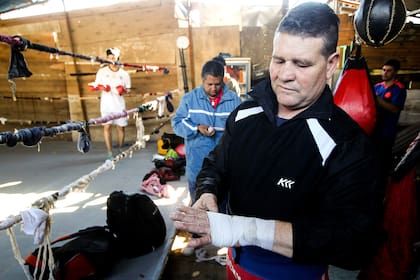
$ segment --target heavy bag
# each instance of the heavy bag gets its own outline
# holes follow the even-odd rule
[[[334,103],[350,115],[369,136],[375,127],[376,119],[376,101],[375,93],[373,88],[365,59],[361,56],[360,45],[358,44],[355,56],[351,56],[347,58],[344,67],[341,72],[334,91]]]
[[[120,250],[121,255],[127,257],[136,257],[153,251],[158,247],[163,244],[166,236],[166,225],[159,209],[149,196],[137,193],[127,194],[122,191],[114,191],[109,196],[107,202],[107,223],[111,232],[115,234],[117,239],[117,243]]]
[[[355,14],[354,23],[355,31],[362,41],[368,45],[378,47],[385,45],[393,41],[404,28],[406,20],[406,8],[403,0],[362,0],[362,1]]]

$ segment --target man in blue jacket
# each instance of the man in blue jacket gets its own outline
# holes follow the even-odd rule
[[[243,102],[228,118],[224,135],[218,145],[205,159],[197,180],[196,201],[193,207],[181,206],[172,216],[176,228],[200,235],[188,241],[191,248],[211,243],[216,246],[229,246],[227,269],[228,279],[258,279],[319,280],[326,276],[329,264],[348,269],[357,269],[366,264],[375,252],[380,240],[383,191],[377,184],[377,164],[372,145],[368,137],[357,123],[333,102],[333,95],[327,83],[335,71],[340,57],[337,51],[339,18],[327,4],[308,2],[292,8],[281,21],[274,35],[272,56],[269,69],[270,78],[257,84],[250,93],[252,99]],[[227,200],[228,214],[218,213],[218,203]]]
[[[186,163],[186,175],[188,179],[189,190],[192,203],[195,201],[196,177],[202,165],[204,157],[214,148],[219,141],[225,129],[225,123],[230,113],[241,103],[241,99],[223,83],[224,73],[224,66],[216,60],[212,60],[207,62],[203,65],[201,75],[202,81],[202,85],[185,94],[182,99],[178,108],[172,120],[172,126],[175,133],[179,136],[183,137],[185,141]]]

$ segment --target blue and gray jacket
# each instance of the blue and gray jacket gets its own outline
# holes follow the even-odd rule
[[[187,93],[183,97],[172,120],[172,126],[175,133],[179,136],[185,138],[186,166],[186,175],[189,181],[195,181],[197,175],[201,168],[204,157],[216,146],[224,132],[226,120],[232,111],[242,102],[235,92],[232,91],[225,85],[223,89],[223,94],[219,104],[215,109],[211,104],[202,86],[198,87]],[[198,132],[198,126],[201,124],[212,126],[216,132],[212,137],[205,136]]]

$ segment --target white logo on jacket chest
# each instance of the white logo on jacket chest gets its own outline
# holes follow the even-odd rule
[[[282,178],[281,177],[277,183],[277,185],[284,188],[291,189],[293,186],[295,182],[295,181],[288,179]]]

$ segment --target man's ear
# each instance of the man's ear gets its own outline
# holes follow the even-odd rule
[[[335,71],[337,68],[339,60],[339,54],[336,52],[335,52],[328,57],[327,62],[327,80],[331,78],[335,72]]]

